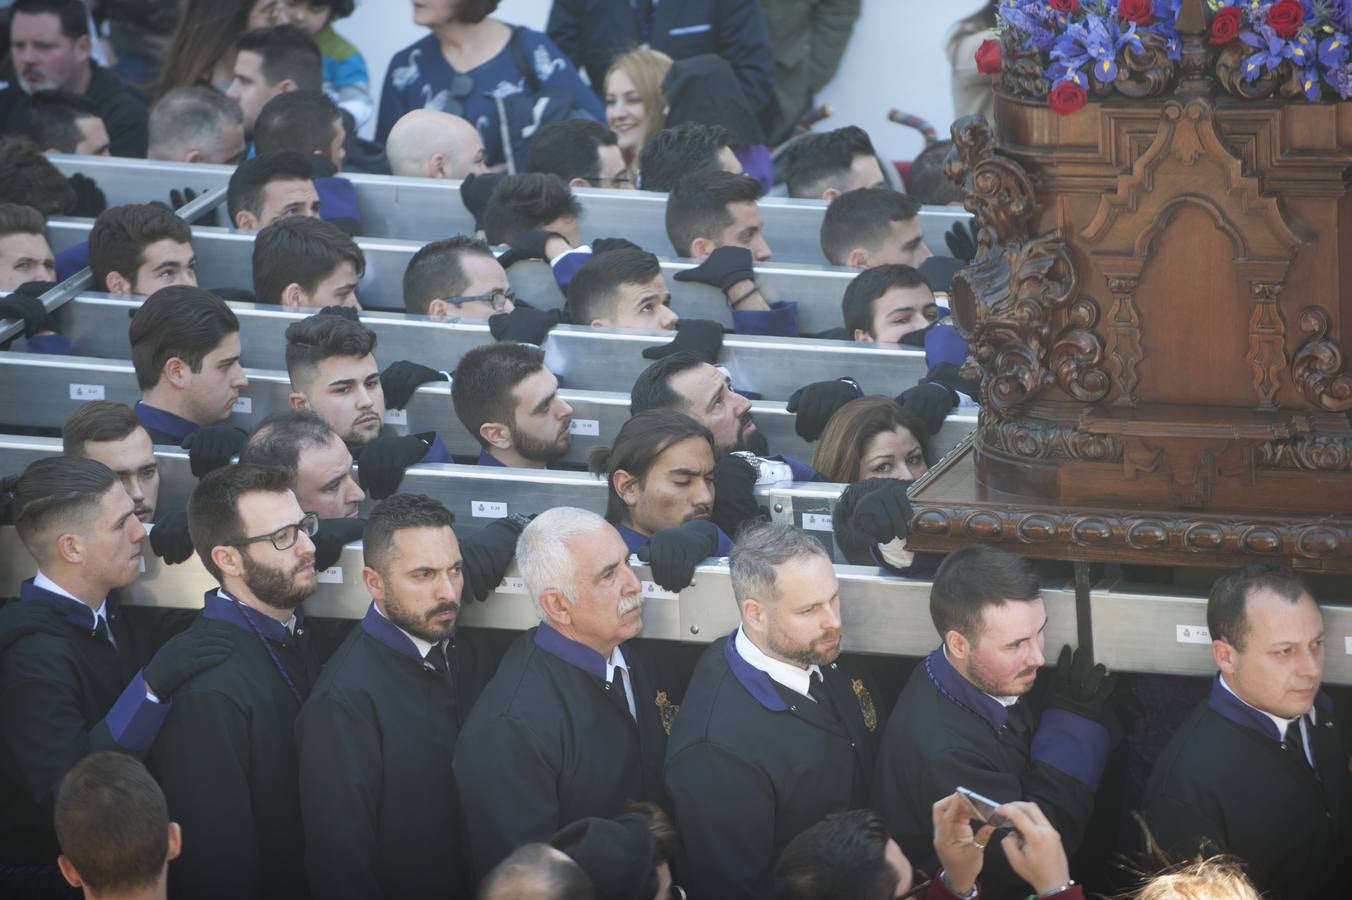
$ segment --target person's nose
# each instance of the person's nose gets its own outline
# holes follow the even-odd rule
[[[916,266],[917,266],[934,255],[926,243],[922,242],[917,252]]]
[[[237,389],[242,389],[248,386],[249,383],[242,366],[237,363],[232,369],[232,377],[231,386]]]
[[[658,316],[658,325],[660,329],[667,330],[671,330],[675,329],[679,320],[679,316],[668,306],[661,306]]]
[[[568,403],[561,399],[558,401],[559,405],[559,411],[556,416],[561,420],[572,416],[574,412],[574,408]]]
[[[344,503],[361,503],[365,498],[365,493],[350,473],[344,482],[345,486],[343,497]]]
[[[758,236],[753,243],[752,250],[754,259],[758,262],[765,262],[772,258],[772,251],[768,244],[762,236]]]
[[[373,407],[374,403],[374,393],[363,386],[358,386],[356,390],[356,404],[358,409],[369,409]]]
[[[734,391],[730,391],[732,399],[734,415],[739,419],[745,415],[751,409],[751,402],[745,397]]]
[[[697,508],[707,509],[711,509],[715,497],[712,482],[702,479],[698,479],[693,489],[691,501],[693,506]]]
[[[147,532],[141,522],[133,516],[128,519],[130,531],[129,538],[133,544],[138,544],[144,541],[147,536]]]

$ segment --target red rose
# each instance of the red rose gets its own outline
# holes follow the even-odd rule
[[[1304,21],[1304,10],[1300,0],[1280,0],[1269,8],[1266,19],[1267,23],[1278,36],[1288,39],[1295,35]]]
[[[1226,7],[1216,11],[1211,24],[1209,42],[1218,45],[1227,43],[1236,37],[1240,29],[1241,11],[1236,7]]]
[[[1070,14],[1078,11],[1079,0],[1049,0],[1051,7],[1058,12],[1065,14]]]
[[[1120,0],[1117,10],[1118,16],[1123,20],[1132,22],[1139,26],[1147,26],[1153,23],[1153,9],[1152,0]]]
[[[1087,93],[1084,88],[1072,81],[1063,81],[1055,86],[1049,93],[1047,102],[1049,107],[1055,112],[1062,115],[1068,115],[1082,108],[1087,100]]]
[[[994,74],[1000,72],[1002,64],[1002,52],[1000,42],[993,39],[989,39],[982,42],[976,51],[974,56],[978,72],[985,74]]]

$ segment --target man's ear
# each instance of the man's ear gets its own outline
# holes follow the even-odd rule
[[[430,301],[427,314],[431,319],[444,320],[451,318],[451,305],[443,299],[439,298]]]
[[[83,548],[77,535],[67,532],[59,535],[56,542],[56,550],[62,561],[69,564],[78,564],[84,560]]]
[[[513,444],[508,426],[503,423],[490,423],[481,424],[479,431],[479,435],[493,447],[502,450],[512,449]]]
[[[856,247],[851,250],[847,258],[846,263],[847,267],[852,269],[861,270],[869,268],[869,252],[863,248]]]
[[[210,557],[223,574],[238,576],[242,574],[243,569],[241,556],[242,552],[239,548],[223,545],[219,545],[211,549]]]
[[[58,867],[62,875],[68,884],[74,888],[82,888],[83,882],[78,872],[71,861],[63,854],[58,856]]]
[[[86,34],[79,37],[74,41],[74,47],[78,61],[82,62],[87,61],[91,58],[92,50],[92,40],[90,35]]]
[[[583,178],[579,177],[573,177],[568,183],[569,188],[587,188],[592,186],[590,182]]]
[[[302,393],[293,391],[288,396],[288,400],[291,408],[298,410],[310,409],[306,396]]]
[[[640,479],[625,470],[617,469],[611,475],[611,483],[616,493],[627,507],[633,508],[637,503],[640,490]]]
[[[188,150],[184,157],[183,162],[192,163],[196,163],[203,162],[203,158],[204,156],[201,150],[197,148],[193,148]]]
[[[856,328],[853,332],[853,341],[858,342],[874,342],[876,339],[865,330]]]
[[[364,566],[361,575],[363,583],[373,600],[379,601],[383,604],[385,597],[385,590],[382,578],[379,573],[369,566]]]
[[[753,596],[749,596],[743,600],[740,611],[743,621],[753,630],[761,634],[765,632],[767,624],[767,610],[760,600]]]
[[[249,210],[238,210],[235,215],[234,220],[236,229],[242,231],[255,231],[259,230],[259,221],[257,216]]]
[[[293,308],[299,308],[305,306],[304,300],[306,299],[299,283],[294,282],[287,285],[283,290],[280,297],[280,305],[284,307]]]
[[[716,248],[714,242],[706,238],[698,237],[692,241],[690,249],[690,258],[701,261],[708,258]]]
[[[971,652],[971,644],[963,633],[951,628],[944,636],[944,644],[950,656],[959,659],[965,660]]]
[[[285,78],[274,86],[275,90],[274,96],[281,93],[295,91],[298,87],[295,81],[289,78]]]
[[[109,272],[105,278],[105,285],[107,292],[117,294],[129,294],[133,293],[133,286],[131,282],[121,274],[117,272]]]
[[[1231,675],[1235,670],[1237,651],[1233,645],[1222,639],[1213,639],[1212,644],[1213,660],[1220,671],[1223,675]]]
[[[161,380],[166,381],[174,387],[180,389],[186,389],[193,373],[188,363],[180,357],[172,357],[165,362],[161,375]]]
[[[593,318],[590,322],[590,327],[614,327],[613,323],[608,320],[600,318]]]
[[[177,858],[181,854],[182,844],[181,826],[176,822],[172,821],[168,823],[167,838],[167,850],[166,861],[171,861]]]
[[[450,177],[449,170],[450,166],[445,155],[439,152],[433,154],[428,160],[424,169],[424,176],[430,178],[445,179]]]
[[[833,201],[842,194],[840,190],[833,188],[828,188],[823,191],[820,198],[828,202]]]
[[[539,599],[539,605],[548,620],[565,625],[571,625],[571,605],[561,592],[556,589],[550,588],[542,592]]]

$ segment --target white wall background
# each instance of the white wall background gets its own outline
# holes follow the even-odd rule
[[[918,132],[886,121],[887,110],[894,108],[926,117],[945,138],[952,116],[948,65],[942,48],[950,24],[983,5],[981,0],[865,0],[837,77],[817,99],[832,104],[834,116],[817,127],[824,130],[854,123],[866,129],[885,159],[911,159],[924,147]],[[356,13],[336,28],[361,48],[367,61],[377,102],[388,61],[395,52],[423,36],[423,30],[412,25],[410,4],[402,0],[359,0]],[[495,16],[504,21],[544,30],[551,0],[503,0]]]

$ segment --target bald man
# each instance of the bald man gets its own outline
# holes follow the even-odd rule
[[[418,109],[409,112],[397,121],[389,133],[386,150],[393,174],[399,176],[447,179],[460,179],[471,173],[487,172],[483,143],[475,127],[465,119],[444,112],[428,109]]]

